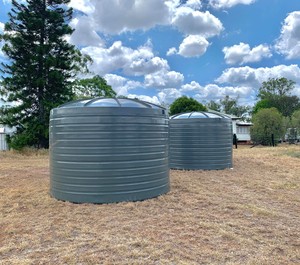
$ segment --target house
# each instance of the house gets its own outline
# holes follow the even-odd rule
[[[236,134],[238,142],[241,143],[248,143],[251,141],[250,130],[251,126],[254,125],[250,122],[247,122],[242,120],[242,117],[239,117],[232,115],[222,113],[222,115],[224,115],[231,119],[232,121],[232,128],[233,134]]]
[[[250,129],[253,124],[250,122],[246,122],[237,120],[235,123],[233,121],[233,133],[235,133],[237,137],[238,142],[243,142],[247,143],[251,141],[250,130]]]

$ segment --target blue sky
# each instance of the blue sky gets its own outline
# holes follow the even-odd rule
[[[89,67],[93,73],[103,76],[118,94],[131,97],[136,97],[159,104],[168,104],[181,95],[190,96],[203,103],[213,100],[217,101],[225,96],[239,97],[239,104],[254,104],[258,88],[262,82],[273,77],[284,77],[296,81],[295,95],[300,96],[300,0],[190,0],[186,1],[168,0],[72,0],[70,4],[74,9],[74,17],[71,24],[76,30],[68,40],[94,59],[94,63]],[[11,8],[9,0],[0,0],[0,33],[7,18],[7,13]],[[0,53],[0,61],[6,58]]]

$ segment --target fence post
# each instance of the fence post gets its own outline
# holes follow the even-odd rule
[[[274,147],[275,146],[274,135],[272,132],[271,138],[272,142],[272,146]]]
[[[236,150],[237,148],[237,138],[236,134],[233,134],[233,145],[234,143]]]

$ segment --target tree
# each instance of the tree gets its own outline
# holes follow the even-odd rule
[[[170,106],[170,115],[174,115],[180,113],[194,111],[205,111],[206,109],[207,108],[196,100],[192,98],[190,98],[186,96],[182,96],[182,97],[176,99]]]
[[[49,114],[51,109],[73,98],[73,93],[70,84],[77,72],[83,70],[87,70],[86,64],[91,59],[83,55],[72,45],[67,42],[65,36],[72,34],[73,30],[68,24],[72,16],[72,9],[66,6],[71,0],[28,0],[24,5],[13,0],[11,12],[9,12],[9,20],[5,25],[5,30],[1,37],[5,42],[2,49],[11,62],[1,64],[1,71],[3,74],[3,87],[0,92],[9,104],[1,109],[2,117],[0,121],[5,124],[16,127],[17,131],[11,139],[11,146],[14,148],[20,148],[26,145],[34,145],[38,147],[44,148],[48,146],[48,138]]]
[[[260,100],[254,109],[255,113],[259,108],[263,108],[267,107],[268,108],[273,107],[277,108],[282,115],[290,117],[295,110],[300,109],[300,99],[296,96],[290,95],[295,86],[295,82],[282,77],[283,78],[272,78],[267,81],[262,83],[262,85],[259,89],[258,97]]]
[[[250,107],[248,106],[244,106],[238,105],[238,98],[240,97],[232,98],[231,97],[227,95],[222,99],[220,100],[221,108],[224,113],[237,116],[237,117],[241,117],[244,114],[249,112],[250,111]]]
[[[292,115],[291,120],[291,124],[294,128],[298,128],[297,129],[300,134],[300,110],[295,111]]]
[[[211,110],[218,111],[216,112],[221,112],[221,104],[212,100],[210,100],[210,102],[206,104],[206,107]]]
[[[267,98],[271,98],[274,96],[284,96],[290,95],[291,91],[294,89],[295,83],[295,82],[282,77],[280,78],[271,78],[267,81],[263,82],[261,87],[259,89],[258,97],[262,99]]]
[[[261,99],[263,100],[258,101],[254,106],[252,110],[252,114],[256,114],[259,110],[268,108],[272,108],[272,102],[271,104],[270,100],[266,99]]]
[[[276,108],[269,108],[267,109],[262,109],[257,112],[253,117],[252,119],[253,123],[253,125],[250,132],[252,141],[257,144],[267,145],[271,145],[272,143],[272,134],[273,134],[276,141],[277,142],[281,137],[283,133],[283,121],[282,119],[283,117]]]
[[[74,99],[88,98],[95,97],[114,97],[116,96],[116,92],[114,91],[110,85],[108,85],[106,80],[98,75],[96,75],[95,77],[77,80],[72,84],[73,94],[74,92],[75,97]]]

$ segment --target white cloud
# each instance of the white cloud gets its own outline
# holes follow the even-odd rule
[[[140,82],[130,80],[121,76],[113,74],[106,74],[104,77],[104,78],[107,82],[107,84],[111,86],[113,90],[117,93],[117,95],[127,96],[129,92],[128,91],[135,89],[142,86]]]
[[[216,84],[209,84],[199,89],[200,91],[194,97],[203,102],[203,101],[218,100],[225,97],[227,95],[231,97],[235,97],[240,96],[238,97],[242,100],[248,99],[246,100],[252,99],[254,102],[255,98],[255,90],[248,86],[225,86],[223,87]]]
[[[239,99],[241,102],[246,101],[246,103],[246,104],[250,104],[247,101],[254,101],[255,99],[255,90],[248,86],[220,86],[216,84],[207,84],[209,85],[201,86],[198,82],[194,81],[193,80],[190,84],[185,84],[181,87],[180,92],[185,93],[194,93],[194,97],[201,102],[210,102],[208,101],[213,100],[215,101],[225,97],[227,95],[232,96],[230,97],[235,97],[239,96]]]
[[[214,16],[209,12],[201,12],[188,7],[182,6],[177,9],[174,16],[172,20],[172,24],[178,28],[182,32],[185,34],[194,35],[200,35],[206,37],[211,37],[220,34],[223,28],[222,24],[218,18]]]
[[[204,37],[196,35],[189,35],[189,36],[185,38],[181,44],[180,43],[178,54],[179,54],[184,57],[195,57],[203,55],[206,51],[209,45],[209,43]]]
[[[281,34],[275,46],[276,50],[281,54],[285,56],[288,59],[295,59],[300,58],[300,11],[296,11],[289,14],[284,21],[281,31]]]
[[[202,5],[200,0],[188,0],[185,4],[185,6],[190,7],[197,10],[198,8],[199,10],[202,6]]]
[[[159,105],[161,104],[161,103],[158,98],[157,96],[149,97],[151,96],[143,95],[130,94],[126,97],[131,98],[137,98],[137,99],[152,103]]]
[[[266,81],[270,78],[275,78],[284,77],[288,79],[292,80],[298,83],[300,82],[300,70],[299,66],[294,64],[295,65],[279,65],[272,67],[268,67],[252,68],[248,66],[235,68],[229,68],[223,71],[222,75],[215,81],[222,84],[231,84],[235,86],[247,86],[255,88],[259,88],[262,82]]]
[[[167,104],[171,103],[176,99],[182,96],[182,94],[178,89],[172,88],[168,88],[170,89],[165,89],[159,92],[158,95],[159,100],[161,103],[162,104]]]
[[[4,46],[4,41],[0,41],[0,62],[2,58],[3,59],[5,56],[2,50],[3,44]],[[4,23],[0,22],[0,33],[1,35],[4,31]]]
[[[180,73],[175,71],[161,71],[153,74],[145,75],[145,86],[149,87],[160,88],[177,88],[181,86],[184,79],[184,75]]]
[[[169,49],[167,53],[167,56],[171,56],[172,55],[177,54],[177,49],[174,47],[173,47]]]
[[[266,45],[259,45],[251,49],[249,45],[241,42],[239,45],[234,45],[230,47],[225,47],[223,48],[224,58],[227,64],[242,64],[261,61],[264,58],[269,58],[273,55],[272,54],[269,47]]]
[[[0,22],[0,33],[3,33],[4,31],[4,23]]]
[[[157,25],[164,24],[168,24],[169,20],[170,12],[170,7],[166,3],[166,1],[158,0],[145,1],[143,0],[101,0],[103,1],[95,0],[91,0],[91,2],[94,6],[94,8],[98,11],[93,13],[93,18],[97,25],[97,29],[109,34],[117,34],[126,31],[132,31],[140,29],[146,30],[151,28]]]
[[[164,70],[168,70],[169,68],[168,62],[166,60],[159,57],[154,57],[150,59],[141,58],[137,60],[131,62],[129,66],[124,69],[124,73],[128,75],[132,75],[137,76],[149,74]]]
[[[169,68],[167,61],[158,57],[154,57],[152,50],[152,46],[146,45],[139,47],[135,50],[128,47],[123,46],[122,41],[115,41],[110,48],[100,47],[86,47],[81,50],[84,54],[88,54],[93,58],[94,62],[92,66],[91,65],[91,70],[96,73],[102,75],[118,70],[124,71],[122,73],[138,76],[153,73],[157,71],[163,71]]]
[[[71,0],[69,4],[68,5],[74,9],[84,12],[84,13],[89,14],[93,13],[95,10],[94,6],[92,5],[90,0]]]
[[[75,18],[71,21],[70,26],[76,30],[73,33],[68,39],[69,42],[75,45],[82,46],[102,46],[104,45],[104,41],[102,40],[94,29],[93,21],[89,18],[87,16],[83,16],[79,18]]]
[[[189,84],[185,84],[181,87],[180,91],[183,92],[198,91],[201,89],[201,85],[197,82],[195,81],[193,81]]]
[[[217,9],[223,9],[230,8],[236,5],[240,4],[249,5],[255,2],[257,0],[209,0],[209,4],[213,7]]]

